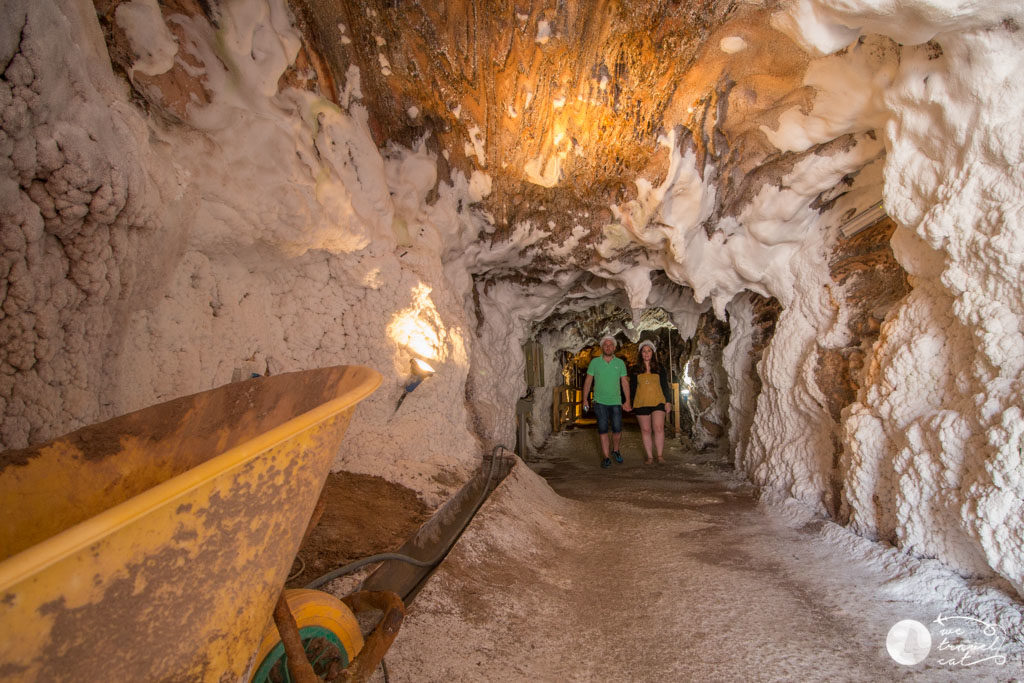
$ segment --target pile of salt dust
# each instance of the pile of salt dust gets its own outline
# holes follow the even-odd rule
[[[798,506],[759,506],[751,499],[729,509],[728,520],[715,519],[716,489],[680,494],[680,505],[664,506],[663,487],[646,490],[636,478],[609,479],[608,497],[574,500],[561,497],[520,461],[490,498],[416,600],[386,659],[391,681],[566,680],[820,679],[875,680],[919,672],[932,681],[982,676],[1003,680],[1017,672],[1024,650],[1019,644],[1003,647],[1007,665],[981,664],[968,670],[939,666],[930,660],[914,667],[899,666],[885,653],[886,632],[898,621],[911,618],[926,623],[938,614],[955,614],[957,606],[937,594],[886,595],[885,587],[899,572],[867,555],[866,548],[849,545],[806,523],[815,520]],[[724,480],[718,498],[735,497]],[[632,490],[632,500],[616,488]]]
[[[923,604],[933,604],[937,613],[968,615],[994,625],[998,631],[1024,644],[1024,608],[1013,599],[1014,589],[1008,582],[997,577],[974,580],[965,579],[938,560],[915,557],[907,551],[861,537],[846,528],[819,516],[794,498],[779,502],[762,504],[762,509],[774,519],[792,528],[814,528],[824,548],[840,557],[854,557],[889,577],[879,590],[886,599],[911,601]]]

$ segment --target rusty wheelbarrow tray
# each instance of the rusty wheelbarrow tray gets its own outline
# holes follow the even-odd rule
[[[76,431],[39,447],[0,453],[0,680],[241,680],[253,667],[257,649],[355,405],[380,385],[380,375],[367,367],[341,366],[255,379],[178,399]]]

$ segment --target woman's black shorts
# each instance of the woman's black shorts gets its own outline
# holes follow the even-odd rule
[[[633,408],[632,414],[637,415],[642,415],[646,416],[651,414],[656,411],[665,412],[664,408],[664,404],[660,404],[656,406],[643,407],[639,408]]]

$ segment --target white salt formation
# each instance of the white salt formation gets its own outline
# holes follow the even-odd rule
[[[438,411],[440,397],[463,395],[468,367],[469,328],[464,307],[470,281],[462,264],[445,274],[446,260],[458,260],[459,242],[474,239],[479,221],[457,208],[466,193],[464,178],[430,207],[422,199],[435,182],[435,162],[410,149],[383,156],[368,135],[365,113],[355,104],[349,113],[294,89],[278,93],[275,85],[299,47],[284,3],[250,2],[232,4],[218,35],[202,17],[173,17],[185,37],[181,48],[202,78],[207,104],[189,103],[187,127],[166,125],[131,106],[112,71],[95,19],[80,16],[75,6],[24,4],[16,21],[5,22],[4,129],[7,151],[2,204],[8,277],[4,301],[4,363],[19,374],[5,373],[3,436],[9,447],[35,442],[92,421],[230,381],[234,371],[277,372],[349,362],[374,366],[389,379],[349,430],[340,465],[387,474],[437,499],[439,470],[465,474],[478,450],[461,399]],[[391,415],[409,369],[410,353],[434,363],[440,371]],[[362,452],[375,454],[372,463],[354,457]]]
[[[151,0],[122,2],[102,26],[89,2],[7,0],[0,25],[0,211],[4,275],[0,299],[0,436],[6,448],[38,443],[76,427],[245,376],[344,363],[366,364],[384,373],[384,386],[358,409],[336,465],[408,484],[434,505],[447,497],[494,443],[513,443],[515,401],[525,393],[521,344],[534,334],[544,343],[547,387],[537,390],[532,441],[538,446],[548,433],[556,350],[575,350],[596,339],[568,323],[579,312],[609,304],[633,316],[610,330],[636,340],[645,310],[658,307],[687,339],[705,315],[729,321],[718,405],[736,466],[772,500],[792,499],[872,540],[888,541],[917,557],[936,558],[966,576],[1005,581],[1024,596],[1024,336],[1024,218],[1024,84],[1024,13],[1019,2],[968,3],[796,0],[768,18],[750,9],[711,31],[657,119],[619,131],[614,117],[628,110],[622,74],[647,77],[643,64],[592,68],[577,78],[525,81],[501,91],[491,114],[477,98],[417,101],[395,94],[396,124],[375,107],[410,67],[376,9],[329,25],[342,50],[361,44],[372,61],[339,63],[333,92],[309,86],[320,67],[285,0],[233,0],[217,3],[212,17],[170,12]],[[873,267],[837,280],[838,264],[852,248],[839,227],[880,198],[896,224],[891,247],[912,288],[877,306],[859,298]],[[508,16],[509,50],[535,50],[537,65],[579,54],[572,22]],[[617,166],[619,180],[577,184],[602,163],[609,138],[645,135],[649,163]],[[836,402],[822,378],[852,356],[849,400]],[[438,369],[394,413],[414,357]]]
[[[116,21],[128,35],[131,46],[136,57],[132,68],[150,76],[162,74],[172,68],[178,47],[176,42],[162,19],[159,7],[156,0],[134,0],[118,6],[115,11]]]
[[[893,85],[887,92],[885,207],[899,224],[892,242],[896,256],[910,275],[914,290],[887,318],[866,375],[865,386],[843,423],[844,502],[855,530],[871,537],[890,539],[922,556],[937,557],[967,574],[999,573],[1024,595],[1024,474],[1021,412],[1024,346],[1020,325],[1024,309],[1021,268],[1024,251],[1024,224],[1018,210],[1024,195],[1024,182],[1017,171],[1024,157],[1024,85],[1017,76],[1024,61],[1020,3],[994,1],[983,6],[916,3],[884,18],[872,16],[872,3],[864,3],[861,12],[832,10],[821,2],[818,22],[795,10],[800,33],[813,45],[829,47],[825,38],[866,26],[904,42],[934,41],[938,46],[904,47]],[[793,483],[789,492],[797,493],[814,479]]]

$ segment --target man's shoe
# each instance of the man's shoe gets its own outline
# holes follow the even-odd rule
[[[603,468],[609,468],[611,465],[611,459],[606,457],[602,459],[601,466]]]
[[[612,455],[616,463],[623,464],[624,460],[620,452],[616,450],[612,452]]]

